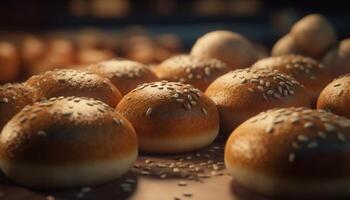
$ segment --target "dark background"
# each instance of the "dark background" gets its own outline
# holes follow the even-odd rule
[[[326,16],[334,25],[340,39],[350,36],[350,19],[349,8],[346,1],[274,1],[252,0],[51,0],[38,0],[34,1],[24,0],[0,0],[0,32],[9,31],[26,31],[38,33],[56,30],[74,30],[87,27],[94,27],[106,30],[117,31],[131,25],[139,25],[145,28],[150,34],[167,33],[173,33],[179,35],[184,41],[186,46],[190,46],[197,37],[208,31],[218,29],[227,29],[241,33],[253,40],[261,43],[270,46],[283,34],[287,32],[291,24],[305,15],[311,13],[320,13]]]

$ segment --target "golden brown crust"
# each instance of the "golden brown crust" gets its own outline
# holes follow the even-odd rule
[[[344,116],[350,118],[350,104],[349,106],[350,98],[350,73],[339,78],[334,80],[325,87],[322,91],[318,99],[317,104],[317,108],[327,110],[339,115]]]
[[[59,97],[44,101],[24,108],[5,126],[0,136],[0,156],[1,162],[14,162],[30,164],[39,164],[47,166],[59,166],[110,161],[114,160],[129,154],[137,150],[137,140],[135,132],[131,124],[122,116],[112,108],[100,101],[86,98],[70,97]]]
[[[205,93],[209,97],[215,102],[220,114],[220,129],[224,134],[228,134],[241,123],[247,119],[263,111],[276,107],[305,106],[310,106],[310,100],[304,86],[291,77],[275,70],[263,69],[256,70],[248,68],[246,69],[241,69],[230,72],[216,79],[208,88]]]
[[[209,58],[215,58],[220,60],[224,62],[233,69],[248,67],[256,61],[257,57],[257,53],[254,48],[254,47],[248,39],[241,35],[233,32],[220,30],[221,31],[216,31],[210,32],[204,35],[198,39],[192,48],[191,54],[195,56]]]
[[[343,74],[345,74],[350,73],[350,38],[348,39],[342,40],[337,47],[329,51],[322,60],[322,61],[327,67],[329,71],[333,78],[335,78]]]
[[[157,76],[145,65],[134,61],[124,60],[110,60],[91,65],[87,68],[91,71],[99,74],[105,76],[110,79],[113,84],[118,88],[123,96],[129,92],[140,84],[149,82],[153,82],[158,80]]]
[[[24,107],[33,103],[39,99],[36,93],[33,89],[28,86],[21,84],[7,84],[3,85],[0,85],[0,132],[2,129],[11,118]]]
[[[214,103],[199,90],[194,88],[191,85],[174,82],[160,81],[162,82],[156,82],[143,84],[126,95],[118,105],[117,110],[121,112],[134,126],[139,138],[140,145],[140,149],[146,151],[156,153],[171,153],[195,150],[211,143],[218,133],[219,123],[218,113]],[[176,140],[181,139],[194,142],[192,149],[182,149],[180,142],[177,149],[162,149],[149,147],[142,142],[150,139],[161,141],[167,141],[172,139]],[[208,138],[205,144],[198,146],[195,145],[197,139],[207,136]]]
[[[321,110],[313,110],[306,108],[285,108],[281,109],[273,109],[259,114],[251,118],[242,124],[232,133],[227,142],[225,149],[225,162],[234,178],[237,177],[241,182],[248,183],[244,185],[249,189],[258,191],[273,196],[277,193],[283,193],[282,188],[288,186],[288,181],[305,181],[306,185],[313,182],[322,181],[326,184],[331,180],[341,179],[349,176],[349,169],[350,165],[349,154],[350,147],[349,143],[350,139],[350,120]],[[263,175],[261,181],[253,183],[251,180],[242,179],[241,171],[236,170],[243,169],[252,173]],[[262,189],[265,184],[270,184],[275,187],[273,192]],[[290,182],[291,187],[294,182]],[[285,183],[282,187],[280,183]]]
[[[179,55],[170,58],[162,62],[161,64],[154,68],[154,71],[161,80],[164,80],[177,82],[181,82],[193,85],[195,87],[203,91],[218,77],[226,73],[230,70],[228,66],[224,63],[216,59],[208,58],[202,58],[190,55]]]
[[[277,70],[281,72],[292,76],[299,82],[305,86],[307,91],[313,102],[316,102],[319,95],[321,91],[331,80],[331,78],[326,69],[324,65],[313,59],[309,57],[305,57],[300,55],[289,54],[291,55],[285,55],[273,57],[266,58],[258,61],[252,66],[252,69],[270,69]]]
[[[303,55],[309,56],[315,58],[320,58],[331,48],[336,45],[337,39],[336,33],[332,25],[324,16],[317,14],[311,14],[304,17],[296,23],[292,27],[290,32],[293,36],[296,43],[298,47],[302,52]]]
[[[96,74],[89,72],[80,70],[66,69],[48,71],[39,75],[34,76],[25,82],[27,84],[38,90],[39,96],[46,98],[56,97],[63,96],[69,96],[88,97],[103,101],[104,102],[112,107],[115,107],[122,97],[118,89],[106,78]]]
[[[289,54],[301,54],[300,50],[297,46],[294,37],[290,34],[286,34],[286,35],[279,39],[274,45],[271,52],[272,56],[277,56]]]

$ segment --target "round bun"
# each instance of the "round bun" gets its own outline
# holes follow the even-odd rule
[[[5,126],[0,136],[0,166],[5,175],[14,182],[27,186],[40,189],[51,189],[73,187],[79,187],[98,184],[115,179],[126,172],[136,159],[138,151],[136,134],[131,124],[121,115],[112,108],[100,101],[86,98],[66,97],[59,97],[25,107]]]
[[[248,67],[252,64],[257,60],[257,53],[255,50],[254,46],[248,39],[241,35],[233,32],[220,30],[221,31],[216,31],[210,32],[199,38],[196,42],[192,48],[191,53],[192,55],[201,57],[210,58],[215,58],[220,60],[224,62],[233,69]]]
[[[38,90],[39,96],[46,98],[56,97],[63,96],[69,96],[88,97],[96,99],[104,102],[114,108],[118,103],[121,100],[122,96],[118,89],[111,83],[109,79],[93,73],[85,71],[80,70],[64,69],[58,70],[48,71],[39,75],[34,76],[27,80],[26,84]]]
[[[349,175],[350,175],[349,165],[350,147],[350,120],[321,110],[313,110],[306,108],[284,108],[280,109],[275,109],[264,112],[248,120],[235,129],[227,141],[225,149],[225,161],[226,167],[232,175],[235,182],[255,193],[259,193],[267,196],[284,197],[280,199],[295,197],[309,197],[306,199],[331,199],[326,197],[335,197],[339,198],[343,195],[349,197],[350,193]]]
[[[344,116],[350,118],[350,103],[349,105],[350,99],[350,73],[339,78],[334,80],[325,87],[322,91],[318,99],[317,104],[317,108],[327,110],[339,115]]]
[[[291,77],[275,70],[264,69],[256,70],[248,68],[230,72],[216,79],[208,88],[205,93],[209,97],[215,102],[220,114],[220,129],[223,134],[228,134],[241,123],[247,119],[263,111],[276,107],[305,106],[310,107],[310,100],[304,86]]]
[[[202,58],[190,55],[179,55],[170,58],[162,62],[161,64],[154,68],[154,71],[161,80],[164,80],[177,82],[181,82],[193,85],[195,87],[203,91],[217,78],[222,75],[228,72],[230,69],[226,64],[216,59],[210,58]]]
[[[27,105],[29,105],[39,100],[37,94],[33,89],[28,86],[21,84],[7,84],[3,85],[0,85],[0,132],[9,120],[23,108]]]
[[[302,50],[303,54],[312,57],[317,58],[321,58],[326,52],[328,50],[336,44],[337,40],[336,33],[332,25],[326,18],[321,15],[317,14],[311,14],[306,16],[293,25],[291,29],[291,33],[295,39],[298,47]]]
[[[312,100],[312,102],[316,102],[319,95],[322,89],[331,81],[331,77],[326,70],[324,65],[315,60],[311,58],[298,55],[284,55],[282,56],[271,57],[260,60],[253,65],[251,69],[270,69],[277,70],[284,73],[292,76],[299,82],[304,85]]]
[[[297,46],[294,38],[291,34],[287,34],[278,40],[274,45],[271,52],[272,56],[277,56],[289,54],[300,54],[302,53]]]
[[[87,68],[91,71],[99,74],[105,76],[110,79],[113,84],[118,88],[123,96],[129,92],[140,84],[150,82],[158,81],[157,76],[146,66],[140,63],[132,61],[126,60],[110,60],[91,65]]]
[[[196,150],[208,145],[216,138],[219,128],[219,119],[218,112],[214,103],[199,90],[194,88],[191,85],[175,82],[162,81],[143,84],[126,95],[117,106],[117,110],[123,114],[133,125],[138,136],[140,149],[145,152],[165,154],[168,153],[178,153]]]
[[[0,64],[1,68],[0,77],[0,83],[3,83],[12,82],[18,79],[20,77],[18,77],[20,70],[19,56],[16,47],[10,43],[4,42],[0,42]]]
[[[330,74],[335,78],[343,74],[345,74],[350,73],[350,38],[347,39],[343,40],[342,40],[339,45],[335,48],[329,51],[322,60],[324,64],[328,67],[329,71]]]

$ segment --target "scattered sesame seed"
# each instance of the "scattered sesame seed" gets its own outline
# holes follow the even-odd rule
[[[178,186],[187,186],[187,182],[185,181],[179,181],[178,184]]]
[[[309,141],[309,138],[307,136],[303,135],[298,135],[297,138],[299,141],[305,142]]]
[[[151,107],[147,109],[146,114],[147,116],[151,115],[152,111],[152,108]]]

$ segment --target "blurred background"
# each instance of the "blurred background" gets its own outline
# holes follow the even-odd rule
[[[16,79],[24,79],[28,76],[55,67],[80,66],[116,57],[122,57],[153,65],[175,54],[189,51],[196,39],[205,33],[213,30],[222,29],[234,31],[244,35],[254,42],[262,54],[267,54],[276,40],[289,31],[292,24],[299,19],[309,13],[321,13],[329,19],[336,29],[340,40],[350,36],[350,17],[346,1],[294,1],[234,0],[55,0],[51,1],[43,0],[28,1],[24,0],[0,0],[0,75],[4,74],[1,65],[7,65],[20,66],[20,75]],[[10,78],[4,82],[15,81]]]

